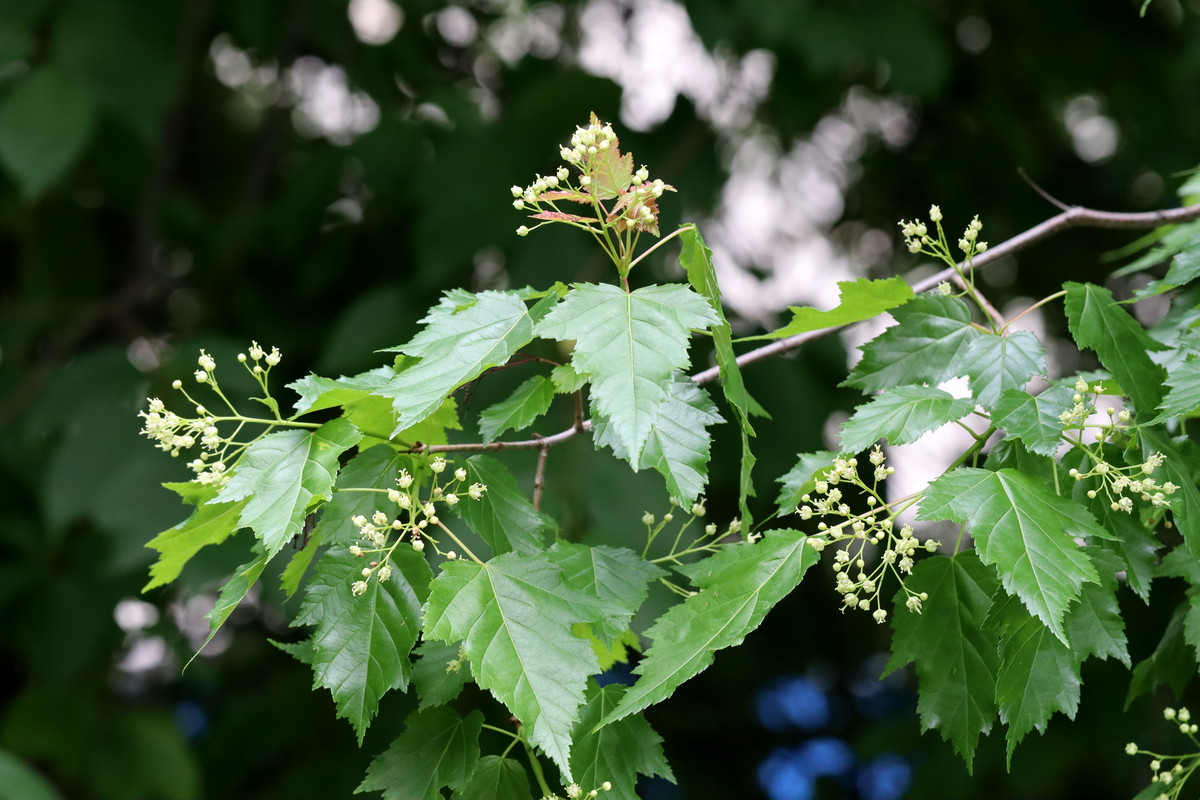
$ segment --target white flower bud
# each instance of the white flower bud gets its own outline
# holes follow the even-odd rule
[[[439,456],[434,458],[430,464],[430,468],[434,473],[439,474],[445,470],[446,466],[446,461],[443,457]]]

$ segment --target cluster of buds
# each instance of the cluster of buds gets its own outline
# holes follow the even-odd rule
[[[1094,463],[1091,469],[1085,472],[1075,468],[1069,470],[1069,476],[1078,482],[1093,478],[1100,479],[1100,488],[1087,490],[1088,499],[1095,499],[1102,493],[1109,503],[1111,510],[1131,513],[1134,509],[1134,496],[1158,509],[1170,507],[1169,497],[1180,488],[1170,481],[1159,484],[1152,474],[1164,463],[1165,457],[1160,453],[1151,453],[1143,462],[1125,466],[1114,465],[1104,459],[1102,446],[1120,432],[1128,428],[1132,419],[1128,409],[1104,408],[1110,422],[1098,426],[1095,444],[1090,446],[1083,444],[1082,433],[1087,421],[1096,411],[1096,400],[1102,389],[1100,383],[1090,387],[1086,381],[1079,377],[1074,385],[1073,406],[1060,414],[1059,420],[1065,427],[1074,428],[1081,434],[1078,443],[1091,457]]]
[[[551,176],[538,175],[527,187],[515,186],[511,188],[514,209],[531,211],[530,217],[541,222],[533,228],[522,226],[517,229],[518,235],[525,236],[533,229],[549,222],[565,222],[598,234],[609,227],[618,233],[629,230],[659,234],[657,199],[674,188],[660,180],[651,180],[646,166],[633,170],[632,155],[620,153],[618,138],[610,125],[602,122],[593,113],[589,126],[577,128],[569,143],[560,148],[560,155],[565,163]],[[558,205],[562,200],[584,206],[589,210],[578,214],[565,211]],[[573,172],[578,173],[574,181],[570,178]]]
[[[1155,796],[1156,800],[1175,800],[1181,796],[1183,787],[1200,765],[1200,752],[1194,751],[1183,755],[1165,755],[1142,749],[1132,741],[1125,746],[1125,753],[1131,756],[1142,755],[1151,757],[1152,782],[1160,792]],[[1177,723],[1180,733],[1188,737],[1196,748],[1200,751],[1200,741],[1195,737],[1200,727],[1191,722],[1190,711],[1185,707],[1179,708],[1165,707],[1163,713],[1164,719],[1173,723]],[[1142,792],[1139,796],[1146,796],[1148,792]]]
[[[593,800],[598,796],[600,792],[607,792],[611,790],[612,786],[611,781],[605,781],[596,788],[585,792],[579,784],[573,783],[564,788],[567,800]],[[542,800],[561,800],[554,796],[547,796]]]
[[[941,223],[942,213],[938,205],[932,205],[929,211],[929,218],[936,228],[936,236],[931,235],[928,225],[920,220],[902,220],[898,223],[905,241],[906,248],[913,254],[923,254],[955,263],[951,255]],[[985,252],[988,246],[987,242],[977,239],[982,228],[982,223],[977,214],[968,225],[958,241],[958,246],[968,260],[974,256]]]
[[[823,518],[817,525],[818,534],[807,538],[806,543],[819,553],[831,545],[843,545],[836,550],[833,567],[836,577],[836,590],[842,597],[842,608],[870,611],[876,622],[882,623],[888,618],[880,597],[889,575],[895,577],[907,593],[906,606],[910,612],[920,613],[928,594],[908,591],[903,578],[912,572],[915,556],[919,551],[934,552],[940,544],[932,539],[920,540],[908,524],[895,529],[893,514],[884,503],[879,493],[879,485],[895,471],[886,465],[884,452],[877,444],[868,456],[873,470],[870,487],[860,478],[857,458],[837,458],[815,483],[813,493],[804,495],[797,512],[802,519]],[[867,512],[855,513],[848,504],[841,488],[843,483],[866,495]],[[884,548],[877,561],[866,549],[870,546]],[[832,525],[827,522],[828,517],[841,520]]]
[[[406,541],[416,552],[422,552],[428,542],[449,560],[458,559],[458,553],[453,550],[442,552],[438,546],[438,539],[429,532],[432,527],[447,531],[438,514],[438,503],[453,507],[465,497],[480,502],[488,487],[478,482],[467,484],[468,474],[465,468],[454,469],[451,480],[443,482],[441,477],[448,467],[447,461],[439,455],[428,464],[433,477],[428,495],[422,500],[415,477],[406,469],[400,469],[395,488],[386,489],[387,499],[399,509],[395,516],[377,509],[370,518],[360,514],[351,518],[363,543],[350,545],[349,552],[356,557],[374,556],[361,571],[362,580],[355,581],[351,588],[354,595],[364,594],[369,586],[368,581],[373,575],[382,583],[391,577],[390,558],[396,548]]]
[[[167,409],[160,398],[148,398],[148,411],[138,413],[144,421],[142,433],[156,442],[158,448],[175,456],[198,445],[201,452],[186,465],[195,473],[193,481],[206,485],[222,486],[229,478],[229,464],[245,447],[221,435],[217,424],[221,422],[236,422],[240,424],[253,421],[239,414],[222,392],[216,376],[217,362],[210,354],[201,349],[193,377],[197,383],[207,386],[230,411],[230,415],[216,416],[191,396],[180,380],[173,381],[172,388],[182,393],[195,409],[196,417],[182,417]],[[261,387],[268,399],[267,376],[271,368],[281,361],[281,352],[273,346],[268,353],[257,342],[253,342],[247,353],[240,353],[237,358]]]

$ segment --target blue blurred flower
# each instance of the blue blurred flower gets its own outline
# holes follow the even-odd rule
[[[772,683],[760,690],[756,699],[757,714],[765,728],[778,731],[793,726],[808,730],[819,728],[829,722],[830,706],[826,695],[805,678],[793,677]]]
[[[907,762],[899,756],[891,753],[883,753],[861,768],[857,777],[858,791],[865,800],[899,800],[909,788],[911,781],[911,768]]]

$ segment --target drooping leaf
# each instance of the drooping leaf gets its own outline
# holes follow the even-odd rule
[[[571,758],[572,769],[576,782],[585,787],[596,787],[608,780],[613,788],[603,796],[612,800],[639,800],[635,790],[639,775],[661,776],[674,783],[674,777],[662,751],[662,740],[641,714],[634,714],[602,727],[597,727],[619,704],[627,688],[615,683],[600,688],[594,681],[589,684],[586,703],[575,731],[576,745]]]
[[[465,789],[479,762],[479,747],[478,740],[483,718],[479,711],[473,711],[464,718],[443,706],[415,712],[407,718],[404,732],[383,752],[371,762],[364,779],[355,791],[382,791],[384,800],[443,800],[442,788]]]
[[[1200,588],[1193,586],[1188,589],[1186,596],[1186,607],[1183,620],[1183,637],[1186,644],[1192,648],[1198,663],[1200,663]]]
[[[1070,331],[1079,347],[1094,350],[1101,363],[1113,376],[1139,412],[1150,415],[1163,399],[1164,370],[1150,359],[1149,353],[1167,348],[1149,336],[1140,324],[1116,303],[1109,290],[1095,285],[1069,282],[1063,285],[1067,292],[1065,306]]]
[[[1177,529],[1184,539],[1191,553],[1200,553],[1200,490],[1193,477],[1200,454],[1190,441],[1172,441],[1159,428],[1146,426],[1138,430],[1144,450],[1144,455],[1148,457],[1153,452],[1162,453],[1166,459],[1154,476],[1161,482],[1169,481],[1175,483],[1179,488],[1171,498],[1171,516]]]
[[[837,454],[832,451],[818,451],[813,453],[799,454],[797,463],[784,475],[777,479],[782,485],[776,504],[780,516],[793,513],[802,501],[802,496],[812,492],[820,475],[830,468]]]
[[[1152,281],[1135,293],[1135,299],[1140,300],[1186,285],[1200,276],[1200,226],[1195,222],[1177,226],[1166,234],[1155,249],[1128,267],[1152,266],[1170,257],[1172,262],[1166,274],[1162,279]]]
[[[984,335],[970,325],[970,309],[961,299],[928,294],[914,298],[893,312],[896,323],[862,348],[862,358],[842,384],[856,387],[866,392],[877,392],[904,384],[937,384],[966,373],[963,355],[974,338]]]
[[[668,492],[683,503],[691,503],[700,495],[706,485],[711,439],[706,427],[723,421],[705,390],[689,379],[677,374],[668,387],[668,397],[659,410],[640,458],[635,460],[625,449],[624,443],[613,435],[611,423],[603,416],[593,417],[593,432],[597,446],[610,446],[617,456],[629,460],[634,469],[653,468],[665,478]]]
[[[997,566],[1005,591],[1016,596],[1065,644],[1068,637],[1062,620],[1070,604],[1078,598],[1083,584],[1100,580],[1090,560],[1075,542],[1075,537],[1111,538],[1083,506],[1055,495],[1052,490],[1009,468],[994,472],[978,469],[961,467],[931,482],[920,505],[919,520],[950,520],[967,524],[982,563]]]
[[[537,334],[551,339],[576,341],[572,362],[576,372],[587,376],[591,384],[591,401],[595,411],[609,420],[611,431],[631,456],[631,464],[640,458],[661,409],[670,396],[666,387],[673,373],[690,365],[687,347],[691,329],[705,329],[718,321],[714,311],[706,300],[684,285],[652,285],[627,293],[615,285],[576,284],[562,302],[537,324]]]
[[[548,410],[554,398],[554,383],[549,379],[541,375],[531,377],[521,384],[509,397],[480,413],[479,428],[484,441],[490,443],[507,430],[519,431],[525,429]]]
[[[1078,707],[1081,682],[1079,671],[1080,663],[1070,647],[1060,640],[1036,617],[1010,598],[1006,598],[1001,612],[991,615],[1000,632],[1001,662],[996,679],[996,698],[1001,721],[1007,725],[1007,754],[1009,762],[1017,744],[1034,728],[1044,734],[1049,719],[1058,711],[1073,720]]]
[[[453,311],[438,307],[425,318],[426,327],[406,344],[396,349],[405,354],[421,358],[418,362],[404,369],[385,385],[377,389],[376,393],[392,400],[398,421],[394,433],[410,428],[436,411],[451,392],[476,377],[489,368],[503,365],[533,338],[533,322],[524,303],[516,293],[485,291],[473,296],[475,301],[460,309],[456,304]]]
[[[418,639],[421,622],[421,610],[432,576],[426,558],[410,548],[400,546],[391,554],[392,576],[384,583],[373,576],[367,580],[366,592],[356,597],[351,590],[352,583],[362,579],[363,558],[357,558],[343,548],[332,549],[321,559],[307,587],[303,603],[293,625],[314,625],[314,685],[330,689],[340,717],[350,720],[360,744],[384,694],[393,689],[406,689],[411,676],[410,652]]]
[[[489,754],[480,758],[473,775],[461,791],[455,791],[452,796],[453,800],[533,800],[532,793],[526,769],[517,760]]]
[[[1065,621],[1074,656],[1080,662],[1096,656],[1102,659],[1115,658],[1129,668],[1130,660],[1124,624],[1116,598],[1117,584],[1116,573],[1125,567],[1116,554],[1093,547],[1088,552],[1097,566],[1100,577],[1099,583],[1083,585],[1079,602],[1071,606]]]
[[[57,67],[43,65],[19,80],[0,104],[0,161],[16,180],[26,198],[36,198],[62,177],[84,151],[95,127],[96,111],[93,99],[79,84]]]
[[[433,582],[424,614],[426,638],[447,642],[463,641],[477,685],[492,692],[524,725],[530,740],[554,761],[569,781],[572,732],[583,700],[587,677],[598,671],[597,660],[588,643],[571,634],[571,625],[605,616],[596,600],[564,584],[561,568],[546,554],[529,556],[511,553],[495,557],[486,564],[462,561],[448,562]]]
[[[669,697],[680,684],[707,668],[712,662],[716,651],[740,644],[748,634],[757,628],[771,608],[796,587],[810,566],[817,562],[819,556],[805,544],[806,535],[792,530],[767,531],[760,542],[734,545],[685,569],[700,591],[661,616],[646,633],[653,642],[635,670],[641,676],[600,724],[610,724]]]
[[[965,372],[969,376],[972,396],[977,403],[989,411],[994,409],[1002,394],[1007,390],[1022,390],[1032,377],[1046,374],[1045,351],[1036,335],[1026,331],[1019,331],[1006,335],[982,335],[972,338],[964,354]]]
[[[425,640],[415,649],[418,657],[413,666],[412,681],[418,693],[420,709],[446,704],[458,696],[466,682],[471,679],[470,660],[460,656],[460,645],[456,643],[449,644]]]
[[[1156,554],[1161,545],[1152,532],[1137,516],[1120,511],[1108,511],[1107,515],[1098,518],[1101,524],[1117,537],[1112,541],[1104,541],[1100,544],[1120,559],[1128,585],[1143,601],[1148,603],[1151,585],[1158,565]]]
[[[1023,390],[1010,389],[1003,392],[994,407],[992,421],[998,427],[1006,430],[1009,436],[1018,438],[1029,452],[1044,456],[1053,456],[1058,450],[1064,425],[1060,420],[1060,415],[1072,407],[1073,388],[1062,384],[1054,384],[1038,395],[1031,395]]]
[[[464,496],[454,509],[497,555],[508,552],[537,553],[544,549],[546,536],[554,530],[554,520],[535,510],[527,494],[520,490],[514,477],[503,463],[490,456],[480,454],[469,458],[465,464],[470,482],[480,482],[488,487],[486,493],[478,502]]]
[[[749,419],[751,415],[768,416],[746,389],[732,344],[732,330],[724,314],[721,293],[712,261],[712,256],[697,228],[693,226],[680,234],[681,242],[680,261],[693,288],[707,299],[717,314],[718,321],[711,329],[723,396],[733,409],[740,427],[742,451],[739,481],[739,510],[743,521],[748,527],[753,519],[747,501],[748,497],[754,496],[754,489],[751,475],[756,459],[750,446],[750,437],[756,435]]]
[[[261,576],[270,558],[266,553],[259,553],[253,560],[239,566],[223,586],[214,605],[205,618],[209,620],[210,634],[188,663],[196,657],[212,640]]]
[[[323,537],[309,530],[307,521],[303,535],[307,534],[308,538],[301,549],[294,552],[280,576],[280,585],[287,599],[291,598],[299,588],[300,584],[312,563],[317,553],[324,546]]]
[[[550,555],[563,570],[563,580],[567,585],[588,595],[598,597],[610,609],[611,615],[593,622],[592,629],[605,645],[611,645],[627,631],[630,621],[647,596],[650,582],[666,574],[662,569],[646,561],[631,550],[602,545],[594,546],[559,541],[551,548]]]
[[[863,451],[881,438],[887,438],[889,444],[898,445],[915,441],[928,432],[966,416],[974,407],[970,400],[955,397],[941,389],[923,386],[900,386],[874,397],[868,402],[858,407],[841,428],[841,453],[852,454]]]
[[[155,536],[146,546],[159,552],[159,558],[150,568],[151,580],[142,588],[143,592],[174,581],[180,574],[188,561],[203,547],[220,543],[241,528],[238,520],[246,501],[219,503],[209,502],[218,494],[215,487],[203,487],[198,484],[183,484],[198,489],[185,496],[185,501],[197,506],[187,520]]]
[[[1184,632],[1186,617],[1191,603],[1186,600],[1177,606],[1154,652],[1134,667],[1125,703],[1126,709],[1134,699],[1164,683],[1172,687],[1177,697],[1181,695],[1184,689],[1196,676],[1197,664],[1197,653],[1186,642]]]
[[[794,316],[787,325],[770,333],[741,340],[777,339],[831,327],[839,327],[873,318],[884,312],[901,306],[913,299],[915,295],[908,283],[899,277],[876,280],[863,278],[852,281],[838,282],[839,302],[833,309],[821,310],[809,307],[788,307]]]
[[[885,675],[909,663],[915,663],[919,690],[918,711],[923,732],[934,728],[962,756],[970,773],[980,735],[988,733],[996,716],[995,684],[1000,662],[996,637],[982,628],[993,594],[998,587],[995,571],[981,563],[972,551],[950,557],[940,556],[919,560],[906,584],[910,591],[929,595],[919,615],[905,607],[909,595],[902,590],[897,593],[894,620],[895,633]]]
[[[289,430],[268,434],[255,442],[247,449],[228,482],[213,502],[224,503],[247,499],[239,517],[239,526],[252,528],[271,557],[300,532],[310,504],[322,499],[329,500],[339,466],[339,456],[361,439],[361,433],[344,418],[337,418],[312,431]]]

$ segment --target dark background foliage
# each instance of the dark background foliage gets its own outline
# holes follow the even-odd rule
[[[1157,0],[1139,20],[1139,2],[1029,2],[695,0],[686,4],[696,46],[732,65],[768,65],[761,99],[746,99],[718,75],[713,93],[681,86],[666,29],[647,30],[649,9],[679,10],[672,3],[399,2],[403,25],[385,44],[366,44],[357,36],[344,0],[24,0],[0,5],[0,684],[0,755],[33,765],[64,797],[346,797],[401,725],[408,698],[390,696],[362,751],[303,667],[266,641],[295,638],[272,579],[182,676],[216,586],[246,554],[246,541],[197,557],[178,584],[140,596],[151,555],[144,542],[184,516],[175,499],[156,485],[183,472],[138,436],[137,412],[147,395],[170,396],[170,380],[190,373],[198,347],[227,358],[252,339],[284,350],[283,376],[349,374],[382,363],[374,350],[404,342],[441,291],[603,278],[604,265],[580,237],[552,229],[518,240],[507,188],[554,169],[558,144],[593,110],[623,131],[623,147],[682,192],[665,202],[665,226],[752,208],[781,232],[808,227],[859,272],[882,277],[912,268],[893,225],[940,202],[950,221],[980,213],[995,243],[1056,212],[1018,176],[1018,167],[1064,202],[1124,211],[1174,205],[1175,176],[1200,161],[1200,6]],[[1126,673],[1110,664],[1088,664],[1081,717],[1026,742],[1006,774],[999,736],[984,743],[973,779],[935,733],[920,737],[911,675],[876,684],[887,642],[870,620],[839,616],[828,580],[812,577],[759,632],[652,714],[681,785],[648,787],[647,797],[760,797],[759,764],[818,739],[846,743],[860,766],[888,753],[911,768],[911,797],[1126,796],[1146,778],[1119,750],[1158,710],[1146,700],[1119,714]],[[820,447],[824,419],[853,398],[837,387],[846,367],[844,346],[831,340],[747,370],[751,390],[775,417],[759,426],[757,475],[763,511],[797,452]],[[575,441],[558,451],[546,502],[570,538],[634,537],[643,510],[664,510],[662,485]],[[1103,280],[1107,254],[1134,238],[1111,232],[1071,232],[997,266],[986,289],[994,302],[1051,292],[1065,279]],[[777,186],[802,202],[755,187],[737,195],[726,182],[740,145],[755,137],[783,154],[808,141],[837,191],[805,217],[805,171],[775,172]],[[713,225],[709,238],[753,280],[787,268],[815,287],[830,281],[818,257],[781,265],[739,241],[746,227]],[[755,709],[783,702],[768,692],[797,675],[824,694],[828,715],[811,723],[765,722]],[[727,520],[736,505],[736,451],[717,444],[709,509]],[[1165,620],[1133,601],[1124,605],[1135,659],[1152,651]],[[820,780],[822,796],[890,797],[863,782],[864,767]],[[477,412],[521,378],[499,375],[463,401]],[[862,133],[835,159],[829,144],[857,112]],[[887,102],[901,110],[892,130],[861,108]],[[666,92],[666,106],[638,111],[635,94],[646,89]],[[772,315],[749,296],[747,330]],[[674,277],[665,260],[640,280]],[[528,478],[533,463],[520,455],[511,464]]]

